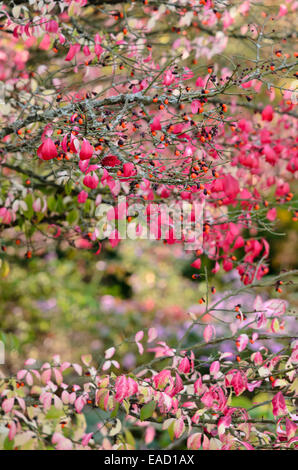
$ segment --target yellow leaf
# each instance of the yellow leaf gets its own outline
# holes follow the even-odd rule
[[[0,266],[0,275],[2,278],[6,278],[8,275],[10,271],[9,263],[5,260],[3,261],[2,262]]]

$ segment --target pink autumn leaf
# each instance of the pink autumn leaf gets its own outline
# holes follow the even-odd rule
[[[224,359],[230,358],[233,357],[233,353],[231,352],[224,352],[226,353],[222,353],[219,358],[220,361]]]
[[[198,100],[193,100],[191,104],[191,111],[194,115],[195,114],[199,111],[198,110],[201,106],[201,102]]]
[[[13,30],[13,36],[16,40],[17,39],[19,38],[18,29],[19,31],[19,26],[16,26]]]
[[[55,378],[57,384],[60,385],[62,383],[63,379],[63,377],[59,369],[55,368],[53,368],[53,370]]]
[[[67,56],[65,57],[65,61],[71,61],[80,50],[81,47],[80,44],[76,43],[76,44],[70,46]]]
[[[169,370],[164,370],[159,373],[155,375],[153,379],[155,387],[160,390],[164,389],[167,384],[169,380],[171,375],[171,371]]]
[[[212,325],[207,325],[204,330],[203,335],[205,342],[207,343],[214,337],[215,339],[216,334],[215,327]]]
[[[192,450],[199,450],[199,449],[201,446],[201,440],[202,434],[200,433],[194,433],[189,436],[187,442],[187,449]]]
[[[3,207],[4,208],[0,208],[0,223],[9,225],[11,222],[12,218],[11,214],[7,209]]]
[[[287,418],[286,419],[286,429],[287,439],[289,440],[295,436],[298,427],[294,422]]]
[[[280,7],[278,15],[280,17],[284,16],[288,13],[288,9],[287,9],[286,5],[282,4],[281,6],[280,4]]]
[[[14,403],[15,398],[7,398],[6,400],[5,398],[2,404],[2,408],[4,412],[4,413],[8,413],[12,410]]]
[[[273,398],[272,400],[273,414],[275,416],[285,415],[289,413],[288,412],[285,401],[284,397],[281,392],[278,392]]]
[[[57,149],[53,141],[49,138],[47,138],[41,145],[38,149],[37,151],[38,157],[39,155],[41,159],[45,160],[49,160],[57,157],[58,155]]]
[[[105,361],[102,367],[102,370],[105,371],[109,370],[112,364],[110,360],[106,360],[108,361]]]
[[[77,199],[78,203],[85,203],[88,197],[88,193],[85,191],[83,190],[78,194]]]
[[[115,385],[116,392],[115,396],[115,400],[119,402],[120,403],[127,397],[131,396],[138,392],[138,386],[137,382],[130,377],[127,377],[123,375],[117,377]]]
[[[23,369],[17,372],[17,378],[20,382],[22,380],[27,373],[28,372],[27,369]]]
[[[55,432],[53,435],[52,439],[52,443],[55,444],[55,448],[58,450],[71,450],[73,449],[73,445],[70,439],[65,438],[62,434]]]
[[[57,33],[59,27],[57,22],[54,20],[50,20],[45,24],[45,28],[47,32],[56,33]]]
[[[236,396],[238,396],[242,394],[246,389],[247,381],[244,377],[241,372],[237,371],[233,376],[231,383],[231,384],[234,388]]]
[[[174,435],[176,439],[179,439],[181,437],[185,430],[185,427],[184,418],[181,417],[176,420],[175,419],[174,428]]]
[[[171,70],[167,70],[164,74],[163,81],[163,85],[168,86],[172,84],[175,80],[175,76],[172,72]]]
[[[274,221],[276,218],[277,213],[276,208],[273,208],[268,211],[266,216],[269,221]]]
[[[203,437],[203,446],[202,444],[203,450],[209,450],[210,446],[210,441],[204,432]]]
[[[82,366],[79,364],[73,363],[72,366],[76,373],[80,376],[82,375]]]
[[[50,381],[51,377],[51,369],[46,369],[41,375],[41,379],[43,383],[47,384]]]
[[[257,353],[253,353],[251,357],[255,365],[261,365],[263,363],[263,359],[262,355],[260,351],[255,352]]]
[[[81,358],[82,361],[85,366],[89,367],[91,363],[92,359],[92,356],[89,354],[85,354],[87,355],[82,355]]]
[[[152,426],[147,426],[145,433],[145,444],[147,444],[147,445],[153,442],[155,435],[155,428]]]
[[[247,383],[247,390],[251,392],[253,392],[255,388],[259,388],[261,386],[262,382],[261,380],[259,381],[254,381],[250,383]]]
[[[191,368],[190,362],[187,356],[185,356],[180,362],[178,368],[179,371],[185,374],[188,374],[190,372],[190,368]]]
[[[82,396],[81,396],[77,398],[74,404],[76,411],[76,412],[80,414],[81,413],[83,409],[86,404],[86,398]]]
[[[30,358],[29,358],[23,363],[26,365],[33,365],[36,361],[36,359]]]
[[[147,342],[149,343],[155,340],[157,337],[158,336],[156,328],[152,327],[150,329],[149,327],[148,334],[148,338]]]
[[[86,44],[83,48],[83,52],[85,56],[89,56],[91,53],[89,48]]]
[[[26,381],[27,385],[32,386],[33,384],[33,379],[32,374],[28,372],[26,376]]]
[[[174,390],[173,388],[172,394],[173,396],[183,390],[184,388],[183,382],[179,374],[176,371],[175,376],[176,378],[175,383]]]
[[[84,434],[82,438],[82,444],[84,447],[88,445],[89,442],[93,435],[93,432],[85,434]]]
[[[75,392],[69,393],[65,391],[63,391],[61,395],[61,396],[63,403],[68,404],[69,402],[72,406],[73,405],[76,399],[76,395]]]
[[[123,166],[123,175],[124,177],[128,177],[134,175],[135,173],[135,169],[134,164],[129,162],[130,163],[124,163]]]
[[[91,189],[96,189],[97,185],[98,187],[99,180],[98,176],[94,173],[93,174],[89,174],[84,177],[83,182],[84,185]]]
[[[212,375],[216,376],[218,373],[220,369],[220,362],[218,361],[213,361],[211,365],[210,366],[210,375]]]
[[[273,117],[273,109],[271,105],[268,105],[263,109],[262,114],[262,120],[265,121],[272,121]]]
[[[244,241],[243,237],[239,236],[238,236],[235,241],[233,249],[234,248],[235,250],[240,248],[244,246]]]
[[[142,330],[138,332],[137,332],[135,336],[135,341],[138,342],[142,340],[144,336],[144,332]]]
[[[105,357],[106,359],[110,359],[112,356],[113,358],[113,356],[115,352],[115,347],[112,347],[108,349],[105,352]]]
[[[231,271],[233,268],[233,263],[232,261],[228,259],[224,259],[223,262],[223,269],[227,272]]]
[[[68,403],[69,405],[69,393],[65,390],[64,390],[61,395],[62,402],[67,405]]]
[[[142,355],[144,351],[143,345],[139,342],[143,339],[144,335],[144,333],[143,331],[139,331],[135,336],[135,341],[137,345],[139,352],[140,355]]]
[[[127,390],[127,378],[123,375],[118,377],[117,378],[115,385],[116,394],[115,395],[115,400],[119,402],[120,403],[123,401],[126,396]]]
[[[54,407],[59,410],[63,408],[63,403],[61,399],[56,395],[53,396],[54,403]]]
[[[236,342],[236,346],[239,352],[242,352],[246,347],[249,341],[249,337],[245,334],[242,334],[237,338]]]
[[[183,408],[192,409],[196,409],[197,407],[196,403],[192,401],[186,401],[188,402],[184,402],[182,406]]]
[[[212,273],[214,274],[218,272],[220,268],[219,262],[218,264],[217,260],[213,269],[212,268]]]
[[[287,302],[285,300],[281,299],[270,299],[263,304],[263,308],[267,311],[269,315],[267,316],[280,316],[285,314],[287,306]]]
[[[51,393],[47,392],[40,394],[40,400],[42,404],[45,411],[49,410],[51,406],[52,398],[52,397]]]
[[[203,88],[205,85],[205,81],[199,76],[196,81],[195,84],[198,87]]]
[[[254,332],[252,335],[252,342],[255,342],[258,338],[259,334],[258,336],[258,333]]]
[[[94,48],[94,52],[97,57],[99,58],[101,55],[103,51],[103,49],[100,44],[95,44]]]
[[[151,127],[151,131],[161,130],[161,126],[160,121],[157,117],[155,117],[152,122],[150,126]]]
[[[219,419],[218,424],[218,433],[220,438],[225,434],[226,428],[228,428],[230,426],[231,422],[231,415],[227,415]]]
[[[92,156],[94,152],[94,149],[92,145],[85,139],[84,139],[82,144],[79,157],[80,155],[80,160],[82,160],[82,161],[91,159]]]
[[[199,258],[195,260],[191,265],[191,267],[195,268],[196,269],[200,269],[201,267],[201,259]]]
[[[15,436],[17,431],[17,427],[15,421],[13,420],[9,422],[9,430],[8,437],[10,441],[14,439]]]
[[[46,51],[50,49],[51,45],[51,38],[49,34],[45,34],[39,45],[39,48],[42,50]]]
[[[15,397],[19,405],[24,412],[26,408],[26,404],[24,399],[17,396]],[[16,413],[17,415],[17,412]]]

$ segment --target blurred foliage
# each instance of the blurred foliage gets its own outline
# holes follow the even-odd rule
[[[164,326],[174,320],[179,323],[187,318],[183,306],[196,301],[197,295],[190,281],[181,277],[182,268],[190,260],[185,258],[175,260],[175,249],[144,242],[134,243],[124,242],[116,252],[107,247],[99,257],[89,252],[70,249],[63,253],[53,253],[41,258],[36,257],[30,260],[9,260],[10,272],[0,279],[0,303],[1,339],[5,343],[8,367],[14,370],[27,355],[45,359],[54,353],[59,353],[68,358],[77,359],[81,353],[86,353],[86,345],[91,345],[92,352],[99,352],[132,336],[139,329],[150,327],[156,318]]]
[[[86,353],[87,346],[99,361],[107,348],[127,341],[122,350],[127,368],[135,366],[135,353],[130,341],[138,330],[156,326],[160,334],[169,344],[174,343],[175,336],[183,333],[183,326],[189,319],[188,312],[198,307],[198,299],[207,292],[203,267],[200,271],[200,279],[194,281],[191,276],[196,270],[190,267],[194,254],[185,252],[182,245],[165,245],[144,240],[134,241],[123,241],[115,251],[107,245],[99,256],[85,250],[69,249],[28,260],[17,258],[3,257],[0,282],[0,320],[1,324],[0,339],[4,342],[6,351],[6,366],[9,371],[15,371],[21,364],[24,357],[32,356],[44,361],[56,352],[68,360],[77,360],[80,355]],[[287,232],[286,238],[271,234],[271,272],[297,268],[297,232],[294,221],[284,213],[278,228],[278,232]],[[219,292],[225,289],[238,277],[231,272],[221,276],[214,276],[209,279],[209,286],[214,285]],[[297,306],[297,294],[292,291],[290,301]],[[212,267],[210,260],[204,259],[203,266]],[[194,332],[189,344],[198,339]]]

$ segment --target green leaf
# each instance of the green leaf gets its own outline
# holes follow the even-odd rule
[[[5,260],[3,260],[0,265],[0,277],[5,278],[7,277],[10,271],[10,267],[8,262]]]
[[[75,210],[70,211],[67,216],[67,222],[70,224],[68,225],[73,225],[78,219],[79,215],[78,211],[74,209]]]
[[[134,447],[135,445],[135,440],[131,432],[127,429],[125,431],[125,435],[126,441],[127,443]]]
[[[92,206],[93,202],[89,199],[87,199],[87,200],[83,206],[83,209],[85,213],[89,214],[92,210]]]
[[[57,198],[56,211],[60,213],[64,213],[65,211],[65,207],[62,196],[60,195],[59,194]]]
[[[65,187],[65,193],[68,195],[70,195],[72,191],[73,187],[73,181],[72,183],[71,179],[69,179],[66,184]]]
[[[14,446],[14,440],[9,440],[8,436],[7,436],[4,441],[3,446],[4,450],[13,450]]]
[[[174,431],[175,421],[173,421],[168,428],[168,433],[171,440],[172,441],[174,440],[175,434],[174,436]]]
[[[140,414],[140,417],[141,421],[144,421],[152,416],[156,406],[156,402],[155,401],[151,401],[142,407]]]
[[[125,410],[127,415],[129,414],[130,406],[130,404],[128,400],[123,400],[122,405],[123,406]]]
[[[119,408],[119,403],[117,402],[115,407],[112,411],[110,415],[110,418],[113,418],[117,416]]]
[[[48,411],[45,417],[47,419],[52,420],[57,420],[64,416],[65,415],[63,410],[60,410],[56,408],[53,406],[51,406],[51,407]]]
[[[52,195],[48,197],[47,201],[47,205],[50,211],[55,211],[57,203],[56,199],[54,195]]]
[[[43,215],[45,214],[40,212],[36,214],[37,222],[37,223],[41,222],[45,215]]]
[[[23,212],[24,216],[29,220],[33,217],[34,213],[33,206],[33,199],[32,194],[29,193],[24,199],[24,203],[25,202],[27,206],[27,210]]]

